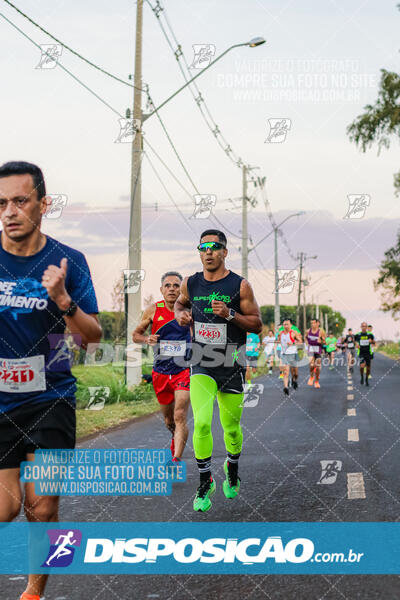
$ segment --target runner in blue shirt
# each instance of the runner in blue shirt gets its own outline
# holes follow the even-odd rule
[[[67,327],[83,347],[100,341],[102,331],[97,317],[98,309],[89,269],[83,254],[40,232],[42,218],[48,207],[43,174],[37,166],[22,162],[11,162],[0,167],[0,219],[2,226],[0,241],[0,522],[10,521],[19,514],[23,498],[20,486],[20,463],[25,460],[33,460],[35,449],[75,448],[75,379],[71,373],[68,353],[60,352]],[[59,498],[54,496],[36,496],[32,482],[25,485],[24,510],[29,521],[57,522]],[[20,600],[28,599],[39,600],[46,583],[47,575],[30,575],[27,587]]]

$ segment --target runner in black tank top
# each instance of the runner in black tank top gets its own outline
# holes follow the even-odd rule
[[[211,475],[211,458],[213,443],[211,428],[214,400],[217,395],[227,457],[224,466],[226,478],[222,485],[226,498],[234,498],[239,492],[238,464],[243,438],[240,422],[243,403],[246,332],[260,333],[262,325],[259,309],[250,284],[240,276],[225,268],[225,258],[227,254],[225,234],[217,230],[207,230],[201,235],[199,249],[204,271],[185,279],[181,287],[181,293],[175,304],[176,321],[181,325],[192,324],[194,337],[190,384],[190,397],[194,418],[193,446],[200,474],[200,484],[193,504],[194,510],[207,511],[211,506],[210,496],[215,490],[215,483]]]

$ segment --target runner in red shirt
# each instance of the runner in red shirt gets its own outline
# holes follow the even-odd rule
[[[173,460],[179,460],[182,456],[188,435],[187,414],[189,403],[189,369],[186,365],[191,339],[190,327],[178,325],[173,311],[175,300],[179,297],[182,277],[178,272],[170,271],[162,276],[160,289],[164,300],[151,304],[143,313],[141,321],[133,333],[133,342],[147,344],[153,347],[154,353],[154,361],[152,375],[153,386],[164,416],[165,424],[172,434],[171,449]],[[145,333],[151,324],[151,331],[150,336]]]

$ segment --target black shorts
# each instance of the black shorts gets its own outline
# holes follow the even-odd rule
[[[368,366],[370,366],[371,362],[371,354],[364,354],[366,355],[360,354],[359,358],[360,360],[360,364],[366,363],[365,364]]]
[[[26,453],[33,453],[37,449],[71,449],[75,448],[76,432],[76,421],[74,401],[72,398],[32,403],[22,405],[8,412],[0,414],[0,469],[18,468],[21,462],[26,460]]]
[[[215,380],[217,384],[218,391],[228,393],[244,393],[245,377],[245,368],[238,366],[234,368],[225,367],[223,368],[208,368],[204,366],[197,365],[193,365],[190,372],[191,376],[198,374],[203,374],[208,376]]]
[[[254,356],[246,355],[246,364],[249,368],[250,367],[256,368],[258,363],[258,356]]]

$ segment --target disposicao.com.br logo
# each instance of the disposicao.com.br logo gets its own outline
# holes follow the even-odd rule
[[[87,540],[84,558],[84,562],[95,564],[111,562],[116,563],[156,563],[168,558],[182,564],[197,563],[233,563],[237,561],[245,565],[265,563],[270,560],[276,563],[291,563],[295,564],[309,562],[359,562],[363,554],[349,550],[346,556],[345,552],[327,553],[316,552],[313,541],[307,538],[294,538],[284,543],[280,536],[270,536],[265,539],[259,538],[246,538],[241,540],[234,538],[210,538],[203,540],[197,538],[189,537],[176,540],[169,538],[118,538],[114,539],[104,538],[91,538]]]

